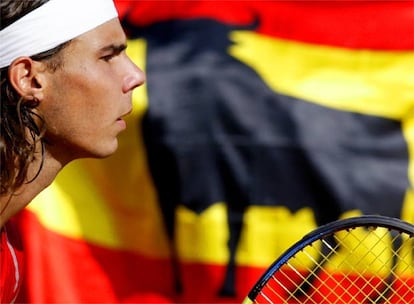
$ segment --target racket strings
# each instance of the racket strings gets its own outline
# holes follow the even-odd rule
[[[255,303],[388,303],[414,303],[414,236],[393,231],[385,228],[366,227],[358,227],[338,232],[316,241],[299,251],[274,273],[269,281],[260,293],[260,297],[256,298]]]
[[[374,235],[377,239],[372,241],[372,235],[368,234],[369,233],[364,234],[364,238],[360,239],[349,230],[345,237],[352,238],[358,243],[358,247],[349,247],[349,240],[343,239],[336,240],[343,245],[343,249],[349,252],[362,249],[363,252],[358,261],[354,264],[348,260],[344,260],[343,263],[338,265],[341,268],[348,268],[355,273],[355,269],[358,269],[358,275],[365,278],[372,277],[372,273],[368,272],[373,261],[378,261],[378,259],[382,259],[379,268],[377,267],[376,272],[381,273],[385,273],[390,271],[389,267],[393,264],[393,254],[387,254],[386,252],[389,246],[380,246],[384,241],[383,236]],[[384,298],[385,292],[375,294],[384,283],[382,290],[386,291],[392,285],[385,281],[365,279],[362,283],[357,280],[350,282],[350,289],[372,290],[371,294],[366,295],[367,300],[376,298],[375,303],[382,298]],[[351,301],[356,300],[356,294],[350,296]],[[382,250],[375,252],[372,248],[378,247]],[[343,284],[346,277],[344,277],[343,280],[338,282],[338,284]],[[366,261],[371,261],[371,264],[365,265]],[[388,259],[383,257],[389,255]],[[370,246],[366,246],[369,242]],[[369,241],[367,239],[371,237]]]

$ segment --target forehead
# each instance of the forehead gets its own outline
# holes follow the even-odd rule
[[[73,40],[75,46],[82,48],[87,48],[95,50],[99,50],[106,47],[110,45],[120,45],[126,43],[126,37],[118,18],[115,18],[79,36]]]

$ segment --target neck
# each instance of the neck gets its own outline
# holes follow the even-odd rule
[[[34,180],[29,183],[25,183],[12,194],[0,196],[0,228],[12,217],[27,206],[37,195],[52,183],[56,176],[63,167],[62,163],[55,159],[50,154],[46,152],[44,162],[41,170],[38,176]],[[28,171],[28,182],[34,176],[36,175],[39,169],[41,160],[39,159],[31,164]]]

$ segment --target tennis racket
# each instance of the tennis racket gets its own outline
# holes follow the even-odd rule
[[[414,303],[414,226],[399,219],[375,215],[366,215],[357,217],[339,220],[323,225],[309,233],[292,246],[269,267],[249,293],[242,304],[261,303],[337,303],[341,304],[362,303]]]

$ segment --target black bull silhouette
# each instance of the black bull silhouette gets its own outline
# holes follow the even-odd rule
[[[235,252],[243,226],[243,216],[248,205],[286,206],[293,212],[304,207],[312,207],[318,225],[336,219],[340,214],[351,209],[358,209],[365,213],[376,213],[399,217],[405,191],[409,185],[407,174],[408,158],[407,146],[401,132],[400,122],[371,116],[330,109],[272,91],[254,70],[230,55],[227,50],[232,43],[228,34],[236,30],[253,30],[259,26],[259,17],[250,25],[230,25],[207,19],[169,20],[138,28],[127,16],[122,22],[130,39],[143,38],[147,40],[147,77],[149,108],[142,121],[143,133],[149,164],[170,240],[174,245],[175,210],[178,205],[182,205],[199,214],[215,203],[224,201],[227,205],[230,236],[228,243],[230,255],[221,295],[235,295]],[[177,289],[181,289],[177,256],[173,254]]]

